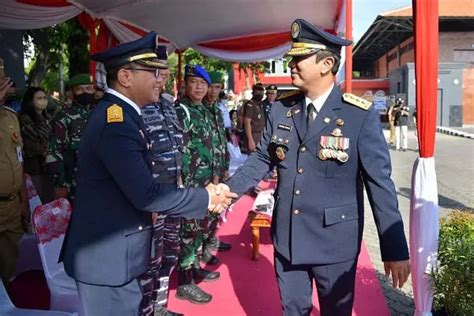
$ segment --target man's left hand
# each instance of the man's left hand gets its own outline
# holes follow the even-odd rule
[[[404,284],[407,280],[410,273],[410,264],[408,259],[403,261],[392,261],[384,262],[385,276],[388,278],[392,274],[392,288],[402,288]]]

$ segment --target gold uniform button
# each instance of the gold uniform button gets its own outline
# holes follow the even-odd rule
[[[341,219],[345,219],[345,215],[341,215]]]
[[[153,160],[152,162],[152,166],[155,166],[155,162]]]
[[[301,212],[297,209],[295,209],[293,212],[294,215],[297,215]]]
[[[143,230],[143,226],[140,226],[139,225],[138,230],[142,231],[140,230]]]
[[[306,147],[304,146],[303,145],[300,149],[301,152],[305,152],[306,151]]]
[[[304,168],[298,168],[297,172],[300,174],[302,174],[304,170],[302,169]]]
[[[300,190],[295,190],[294,194],[296,195],[300,195]]]

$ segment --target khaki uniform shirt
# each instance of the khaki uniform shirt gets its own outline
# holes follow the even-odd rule
[[[266,120],[262,101],[258,101],[252,99],[245,103],[244,108],[244,118],[250,118],[251,120],[252,135],[256,145],[260,140],[261,135],[265,127]]]
[[[6,229],[21,229],[19,202],[18,194],[22,188],[23,182],[23,173],[22,164],[23,160],[22,153],[22,141],[18,119],[15,112],[5,107],[0,106],[0,199],[0,232]],[[10,201],[6,200],[11,197]]]

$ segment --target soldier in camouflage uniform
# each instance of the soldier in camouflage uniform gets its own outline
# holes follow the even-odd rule
[[[170,216],[160,213],[153,213],[152,257],[147,271],[140,279],[143,294],[140,315],[171,316],[179,316],[183,314],[168,311],[166,307],[169,284],[169,277],[177,262],[179,251],[179,233],[181,218]],[[152,144],[151,148],[153,163],[153,175],[157,182],[175,184],[179,187],[183,186],[181,175],[183,142],[183,135],[182,128],[178,120],[171,95],[162,92],[158,103],[147,105],[141,110],[143,119]],[[157,53],[158,57],[162,63],[167,65],[166,46],[157,46]],[[165,86],[170,74],[169,69],[162,69],[161,74],[162,79],[160,86]]]
[[[69,80],[68,85],[73,93],[73,100],[71,106],[62,110],[52,121],[52,131],[49,143],[48,154],[46,160],[48,172],[53,176],[55,185],[55,198],[66,197],[73,203],[76,184],[76,174],[79,147],[81,136],[89,116],[94,99],[94,87],[88,74],[81,74],[75,76]]]
[[[209,111],[212,124],[213,140],[213,150],[214,158],[217,163],[217,168],[216,175],[213,179],[214,184],[226,181],[228,177],[228,172],[230,160],[230,156],[228,151],[223,118],[222,113],[217,104],[218,97],[223,87],[223,75],[219,71],[209,72],[211,83],[204,101]],[[217,264],[218,260],[211,252],[211,250],[226,251],[231,250],[231,245],[220,241],[215,235],[218,227],[219,215],[209,214],[205,219],[200,220],[203,231],[203,240],[201,252],[201,261],[210,264]]]
[[[218,161],[214,159],[213,142],[214,135],[210,128],[212,124],[208,110],[202,102],[207,92],[210,81],[208,74],[202,67],[186,65],[185,70],[185,96],[178,102],[177,113],[184,127],[184,136],[183,167],[182,171],[184,186],[189,187],[204,187],[211,183],[218,170]],[[182,220],[180,233],[180,241],[181,251],[178,262],[179,272],[179,284],[176,294],[176,298],[188,300],[194,303],[209,303],[213,297],[205,292],[194,283],[195,279],[206,281],[216,280],[220,276],[219,272],[211,272],[201,268],[197,256],[197,252],[202,243],[203,232],[199,220]]]

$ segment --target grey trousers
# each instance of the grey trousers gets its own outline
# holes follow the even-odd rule
[[[138,280],[135,279],[124,285],[117,287],[92,285],[76,281],[77,286],[82,307],[86,316],[114,316],[118,315],[123,316],[138,316],[139,308],[142,298],[142,291]]]

